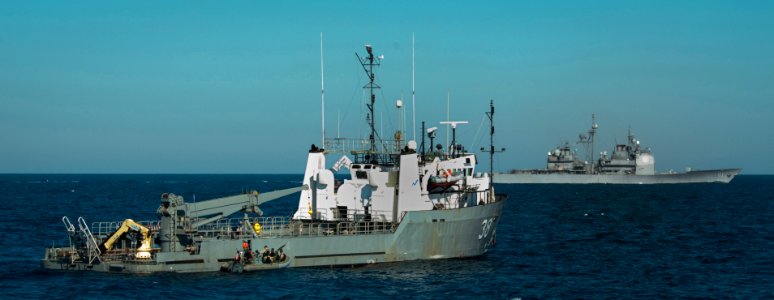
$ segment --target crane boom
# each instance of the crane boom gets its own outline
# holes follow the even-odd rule
[[[119,240],[123,236],[130,231],[138,232],[142,235],[141,245],[138,249],[137,253],[135,254],[137,258],[151,258],[151,243],[149,236],[149,229],[131,219],[127,219],[122,222],[121,226],[106,239],[99,247],[102,253],[104,253],[110,250],[114,247],[115,242]]]

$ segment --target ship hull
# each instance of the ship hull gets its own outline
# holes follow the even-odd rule
[[[496,174],[493,178],[494,183],[507,184],[669,184],[692,183],[729,183],[742,169],[719,169],[717,170],[712,170],[692,171],[684,173],[645,175],[624,175],[602,174],[578,174],[556,173],[522,173]]]
[[[501,201],[464,208],[407,212],[396,228],[377,233],[333,234],[322,232],[300,232],[287,237],[259,237],[248,240],[256,248],[266,246],[277,249],[282,248],[290,260],[275,268],[256,267],[252,269],[273,269],[288,267],[302,267],[352,265],[431,259],[473,257],[485,254],[492,242],[505,200],[503,196]],[[41,262],[43,269],[60,270],[85,270],[127,273],[184,272],[207,272],[223,270],[233,263],[236,252],[242,249],[242,239],[203,239],[198,254],[194,255],[184,251],[163,253],[156,253],[153,260],[101,260],[90,264],[79,261],[71,263],[69,259],[56,254],[70,248],[48,248]]]

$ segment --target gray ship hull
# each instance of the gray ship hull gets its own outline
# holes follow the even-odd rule
[[[431,259],[471,257],[483,255],[492,243],[505,201],[505,196],[498,196],[499,200],[492,203],[462,208],[407,212],[400,223],[393,228],[369,228],[367,224],[359,224],[367,227],[347,233],[318,230],[313,226],[297,228],[287,227],[262,233],[260,237],[248,238],[254,249],[265,245],[271,248],[284,249],[289,261],[274,268],[251,268],[256,269],[272,269],[288,267],[301,267],[351,265]],[[195,256],[185,251],[155,253],[152,260],[102,259],[89,264],[81,261],[71,262],[64,253],[71,248],[48,248],[41,262],[43,268],[58,270],[89,270],[107,272],[142,273],[167,272],[208,272],[226,269],[232,264],[236,252],[242,249],[243,238],[224,239],[206,238],[201,240],[199,252]]]
[[[692,171],[684,173],[661,174],[649,175],[625,175],[603,174],[579,174],[557,173],[519,173],[497,174],[493,178],[494,183],[507,184],[668,184],[691,183],[729,183],[742,169],[719,169],[715,170]]]

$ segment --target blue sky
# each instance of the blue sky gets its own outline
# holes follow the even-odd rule
[[[302,173],[309,145],[320,141],[320,89],[319,34],[324,33],[327,133],[334,136],[338,119],[343,137],[366,137],[362,88],[366,79],[354,56],[367,42],[386,57],[376,76],[383,89],[377,94],[377,124],[384,124],[386,133],[397,124],[394,100],[402,97],[411,104],[411,34],[416,34],[416,120],[435,125],[446,118],[446,96],[450,92],[452,119],[471,121],[459,129],[459,139],[476,150],[486,141],[481,123],[491,97],[496,105],[497,146],[508,148],[497,160],[496,170],[545,167],[545,152],[587,130],[592,112],[600,125],[597,148],[610,151],[615,142],[624,142],[629,125],[642,143],[654,150],[657,171],[738,167],[748,174],[771,174],[774,167],[772,132],[774,128],[774,3],[767,1],[543,1],[462,2],[384,1],[377,2],[321,1],[276,3],[196,1],[107,3],[103,2],[15,2],[4,3],[0,15],[0,173]]]

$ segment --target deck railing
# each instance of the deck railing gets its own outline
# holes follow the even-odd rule
[[[332,221],[304,221],[294,220],[290,217],[262,217],[248,218],[246,223],[244,218],[237,218],[223,219],[211,224],[200,226],[196,232],[197,236],[222,239],[246,239],[258,237],[263,238],[295,237],[302,236],[346,235],[363,234],[390,233],[398,224],[380,219],[369,219],[366,215],[354,211],[347,214],[353,217]],[[255,226],[257,222],[260,226],[260,232],[255,232]]]
[[[93,222],[90,227],[92,232],[97,239],[102,239],[106,238],[111,234],[120,228],[124,221],[101,221],[99,222]],[[135,221],[139,224],[149,229],[150,233],[158,231],[160,221],[156,220],[157,221]]]
[[[308,220],[302,221],[283,216],[267,217],[233,218],[225,218],[194,228],[189,228],[185,231],[201,238],[233,239],[272,238],[310,236],[380,234],[393,232],[405,215],[405,212],[399,216],[399,220],[394,223],[381,216],[392,216],[392,211],[371,211],[368,215],[362,210],[349,209],[345,212],[336,210],[333,215],[339,217],[332,221]],[[91,230],[97,243],[101,243],[121,226],[123,221],[115,221],[111,222],[94,222],[91,226]],[[476,197],[478,204],[496,202],[501,200],[501,195],[493,195],[488,191],[470,191],[465,193],[469,197]],[[160,226],[160,221],[142,221],[136,222],[150,229],[151,238],[155,238]],[[447,205],[440,205],[435,209],[452,209]],[[256,232],[254,227],[256,223],[260,224],[260,231]],[[198,220],[190,220],[187,224],[193,224]],[[320,208],[317,212],[323,212],[327,210]]]

